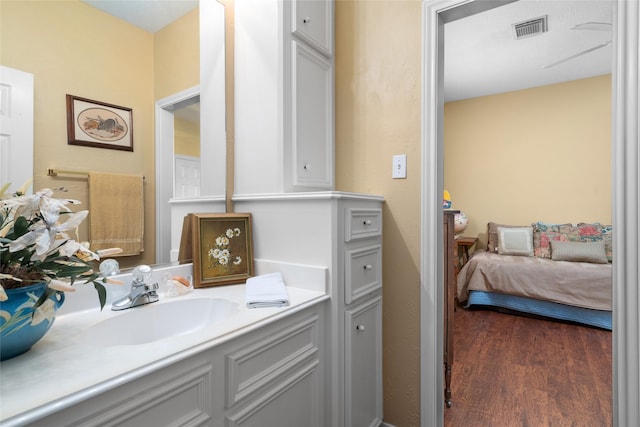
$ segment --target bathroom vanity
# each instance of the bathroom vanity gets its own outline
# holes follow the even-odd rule
[[[1,422],[3,426],[41,426],[64,425],[100,426],[185,425],[230,426],[300,425],[321,427],[325,425],[324,391],[325,377],[324,317],[326,301],[326,268],[301,266],[256,260],[257,272],[282,271],[291,305],[281,308],[246,309],[244,302],[244,285],[221,286],[197,290],[175,298],[161,298],[159,302],[117,312],[105,308],[102,312],[95,308],[95,296],[92,288],[83,289],[66,299],[71,301],[65,312],[60,313],[48,335],[25,354],[2,363]],[[187,318],[188,322],[181,322],[180,316]]]

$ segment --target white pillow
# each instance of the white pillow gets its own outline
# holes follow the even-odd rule
[[[498,254],[504,255],[533,256],[533,227],[518,227],[514,228],[498,227]]]

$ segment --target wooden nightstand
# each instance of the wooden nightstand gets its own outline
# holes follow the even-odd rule
[[[457,248],[457,259],[456,272],[460,271],[469,259],[469,250],[476,244],[478,239],[474,237],[468,237],[460,236],[455,239],[456,244]]]

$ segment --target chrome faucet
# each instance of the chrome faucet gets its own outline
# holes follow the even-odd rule
[[[132,277],[131,290],[129,295],[114,302],[111,307],[112,310],[117,311],[155,302],[159,300],[159,297],[157,291],[159,287],[158,283],[148,284],[152,277],[152,269],[147,265],[139,265],[133,270]]]

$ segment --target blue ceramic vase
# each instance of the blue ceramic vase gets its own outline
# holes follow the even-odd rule
[[[37,309],[39,313],[34,317],[32,308],[46,289],[46,283],[41,283],[20,288],[6,290],[8,300],[0,302],[0,362],[20,355],[26,352],[47,333],[54,321],[55,314],[64,301],[64,293],[53,293],[48,300]]]

